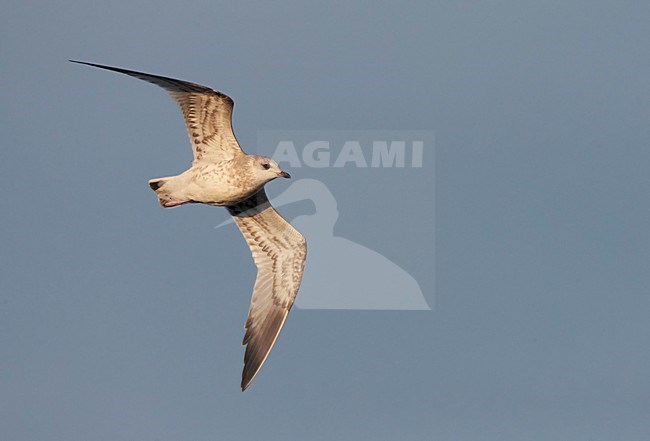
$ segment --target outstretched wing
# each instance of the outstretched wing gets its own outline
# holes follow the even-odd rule
[[[232,112],[234,104],[233,100],[224,94],[204,86],[175,79],[91,63],[69,60],[75,63],[83,64],[129,75],[157,85],[167,90],[178,105],[182,113],[193,150],[195,164],[199,162],[218,162],[231,159],[236,156],[243,153],[236,139],[232,129]]]
[[[235,222],[241,231],[249,246],[258,271],[246,324],[246,331],[242,344],[246,345],[241,387],[244,391],[253,379],[266,359],[278,336],[295,299],[301,281],[306,255],[306,243],[303,236],[276,212],[269,202],[264,189],[241,203],[227,207]]]

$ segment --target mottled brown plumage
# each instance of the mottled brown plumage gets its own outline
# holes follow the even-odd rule
[[[255,195],[239,204],[227,208],[244,236],[251,250],[258,271],[246,325],[246,331],[242,344],[246,345],[241,387],[244,391],[260,369],[277,338],[296,296],[301,281],[306,255],[306,243],[302,235],[280,216],[271,205],[263,188]]]
[[[246,154],[241,150],[233,132],[231,120],[234,101],[222,93],[200,85],[170,78],[90,63],[72,61],[78,63],[118,72],[150,82],[166,89],[179,106],[184,119],[194,156],[192,167],[179,175],[149,180],[149,185],[156,193],[162,206],[169,208],[188,203],[200,203],[219,206],[226,206],[249,246],[258,271],[250,306],[243,343],[246,347],[241,387],[245,390],[264,363],[278,336],[299,289],[306,256],[306,243],[304,237],[279,215],[269,202],[264,190],[264,184],[278,177],[291,177],[269,158]]]

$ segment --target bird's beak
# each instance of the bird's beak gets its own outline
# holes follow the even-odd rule
[[[291,175],[289,173],[282,171],[277,175],[280,177],[286,178],[289,179],[291,178]]]

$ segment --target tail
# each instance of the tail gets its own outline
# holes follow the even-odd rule
[[[148,181],[150,188],[156,192],[171,178],[155,178],[157,179],[152,179]]]
[[[156,178],[149,181],[148,183],[150,187],[156,194],[161,205],[166,208],[169,208],[181,205],[191,201],[184,199],[180,198],[173,194],[171,189],[166,188],[166,184],[174,177],[169,177],[167,178]]]

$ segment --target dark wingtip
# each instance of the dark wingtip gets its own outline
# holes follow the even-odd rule
[[[247,369],[245,365],[243,372],[242,370],[242,374],[241,387],[243,393],[247,389],[251,383],[253,378],[256,375],[251,375],[250,373],[250,369]]]
[[[122,73],[127,73],[132,72],[121,68],[113,67],[105,65],[87,62],[74,60],[69,59],[68,61],[73,63],[85,65],[98,68],[109,70]]]

